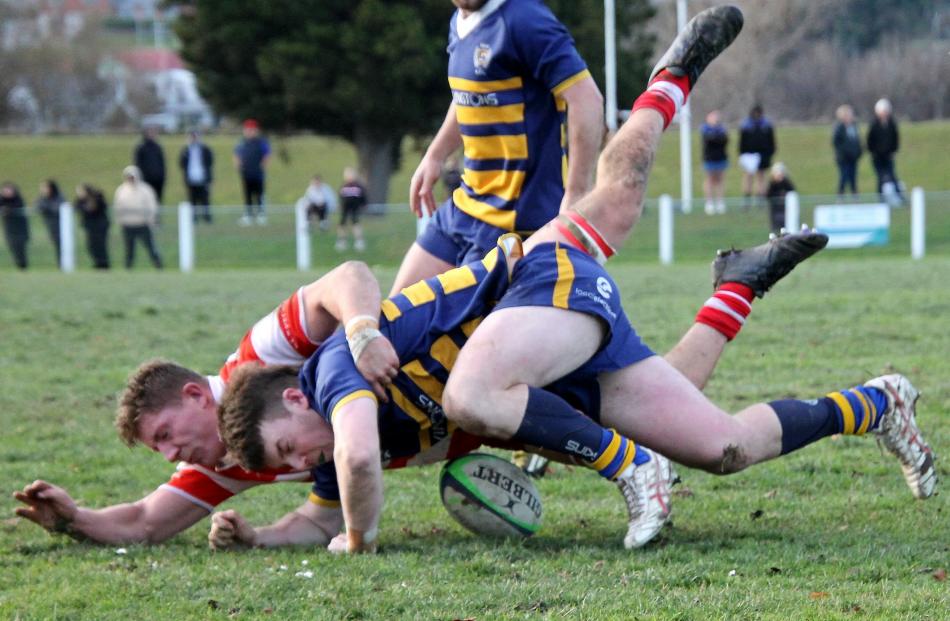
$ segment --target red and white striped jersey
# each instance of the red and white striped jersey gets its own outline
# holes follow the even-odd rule
[[[215,400],[220,401],[229,377],[235,368],[244,363],[301,365],[319,346],[308,333],[302,286],[270,313],[255,323],[242,339],[236,351],[229,356],[217,375],[207,377]],[[310,471],[268,470],[260,472],[247,471],[235,464],[222,464],[213,469],[180,461],[174,476],[160,488],[173,492],[210,511],[217,505],[234,495],[256,485],[281,481],[311,481]]]

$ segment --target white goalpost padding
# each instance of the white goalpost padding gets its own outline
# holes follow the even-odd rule
[[[800,227],[800,204],[798,192],[792,191],[786,194],[785,199],[785,226],[786,230],[792,233],[799,231]]]

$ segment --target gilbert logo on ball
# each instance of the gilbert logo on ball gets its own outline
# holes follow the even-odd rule
[[[474,453],[455,459],[444,466],[440,478],[440,493],[445,508],[462,526],[476,534],[497,537],[527,537],[533,535],[541,526],[542,505],[537,489],[532,480],[517,467],[506,460],[487,454]]]

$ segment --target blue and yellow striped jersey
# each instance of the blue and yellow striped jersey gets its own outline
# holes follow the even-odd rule
[[[379,328],[395,348],[401,367],[389,390],[390,402],[378,404],[378,427],[384,467],[390,468],[436,462],[475,450],[483,440],[462,431],[446,418],[441,404],[444,388],[461,348],[485,316],[496,309],[523,306],[551,307],[589,314],[603,322],[607,335],[598,352],[583,365],[547,388],[596,420],[600,414],[598,374],[625,367],[654,354],[639,338],[623,312],[616,284],[595,260],[574,248],[551,243],[539,245],[510,269],[512,257],[520,254],[520,243],[515,235],[505,235],[485,258],[413,285],[383,302]],[[374,398],[369,385],[356,368],[343,332],[337,332],[306,362],[300,373],[300,384],[313,409],[328,422],[347,403],[359,397]],[[314,470],[314,498],[338,500],[332,461]]]
[[[463,19],[457,10],[451,22],[449,40],[449,82],[463,139],[464,167],[461,186],[453,193],[453,200],[458,208],[473,217],[504,230],[530,232],[538,229],[557,214],[562,196],[566,170],[565,105],[559,94],[576,82],[590,75],[567,30],[540,0],[490,0],[481,10]]]

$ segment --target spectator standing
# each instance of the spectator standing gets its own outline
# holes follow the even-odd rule
[[[36,210],[42,218],[55,251],[57,259],[57,265],[62,266],[62,261],[60,231],[60,206],[64,201],[57,183],[52,179],[47,179],[40,184],[38,197],[35,204]]]
[[[776,150],[776,146],[773,127],[770,121],[765,116],[761,105],[754,105],[749,115],[740,125],[739,156],[739,162],[743,172],[742,188],[746,207],[750,206],[756,198],[765,195],[765,183],[766,171],[770,170],[772,158]]]
[[[201,141],[200,135],[196,130],[190,133],[189,143],[183,147],[179,156],[179,163],[185,183],[189,202],[194,209],[194,219],[196,223],[202,219],[208,223],[212,223],[212,216],[210,208],[210,187],[213,180],[213,170],[214,158],[211,149]]]
[[[108,205],[101,190],[87,184],[82,184],[76,187],[76,195],[75,206],[81,217],[81,223],[86,232],[87,250],[92,260],[94,269],[105,270],[110,269],[110,262],[108,248],[108,231],[110,224],[108,216]]]
[[[785,226],[785,203],[786,195],[790,192],[795,191],[795,187],[789,178],[787,169],[783,163],[777,161],[771,168],[770,179],[766,192],[769,205],[770,226],[773,233],[778,234]]]
[[[727,148],[728,140],[727,127],[721,122],[720,111],[714,110],[707,114],[705,123],[699,128],[702,140],[702,152],[704,172],[705,213],[711,215],[716,213],[723,214],[726,210],[724,195],[724,177],[728,164]]]
[[[143,132],[142,141],[135,147],[133,162],[140,171],[142,180],[152,188],[157,199],[158,204],[161,205],[163,200],[163,192],[166,176],[165,159],[163,149],[156,140],[158,132],[157,127],[146,127]]]
[[[130,270],[134,262],[136,240],[140,239],[148,252],[154,266],[158,269],[162,269],[162,260],[155,246],[152,232],[155,225],[158,212],[158,203],[154,192],[150,186],[142,181],[137,166],[127,166],[123,171],[124,182],[115,190],[114,207],[116,219],[122,227],[125,250],[125,267]]]
[[[234,163],[241,176],[245,203],[245,215],[239,219],[240,226],[249,226],[255,222],[261,226],[267,223],[264,205],[265,170],[270,157],[271,150],[268,140],[260,135],[260,124],[254,119],[248,119],[243,122],[242,129],[243,137],[234,150]]]
[[[315,219],[319,224],[320,231],[327,231],[329,227],[328,214],[336,210],[336,197],[335,192],[331,186],[323,181],[321,175],[315,174],[312,178],[303,198],[307,206],[307,217],[308,221]]]
[[[897,125],[892,114],[892,106],[889,100],[883,98],[876,102],[874,109],[875,118],[869,129],[867,137],[867,145],[878,180],[878,192],[886,198],[889,194],[888,189],[893,187],[893,192],[901,201],[903,198],[899,182],[895,172],[894,157],[899,148],[899,134]],[[893,186],[885,187],[889,182]]]
[[[839,173],[838,195],[841,196],[845,193],[845,189],[849,186],[852,194],[857,194],[857,170],[858,162],[862,154],[862,149],[860,137],[852,106],[844,104],[838,107],[836,114],[837,121],[834,127],[832,141]]]
[[[366,191],[365,187],[359,180],[354,168],[346,167],[343,174],[344,182],[339,191],[341,203],[341,216],[335,248],[338,251],[345,251],[347,247],[346,231],[347,223],[354,241],[353,246],[356,251],[361,252],[366,249],[362,229],[359,223],[360,213],[367,203]]]
[[[25,203],[16,185],[11,182],[4,182],[0,188],[0,219],[3,225],[6,242],[15,264],[19,269],[24,270],[28,267],[27,246],[29,239],[29,225],[26,215]]]

